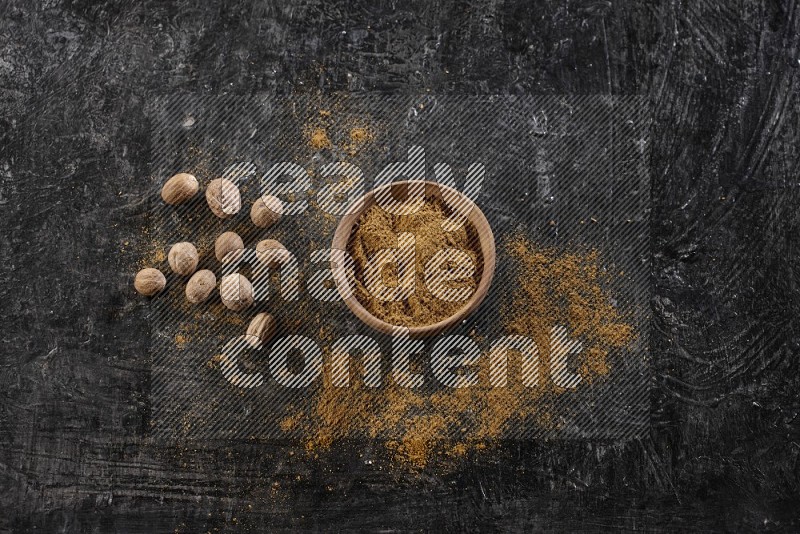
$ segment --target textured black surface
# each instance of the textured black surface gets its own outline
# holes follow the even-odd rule
[[[798,184],[800,16],[796,2],[492,2],[229,2],[223,7],[205,2],[6,2],[0,4],[0,261],[3,332],[0,359],[0,527],[5,530],[191,532],[219,529],[457,529],[473,528],[734,530],[798,529],[798,385]],[[149,441],[147,340],[141,336],[148,304],[135,296],[130,284],[138,236],[146,224],[149,127],[142,110],[151,96],[179,90],[232,94],[358,91],[448,94],[646,94],[655,113],[652,134],[654,323],[652,348],[655,378],[650,436],[621,446],[550,443],[509,444],[450,473],[389,471],[363,459],[373,454],[369,446],[352,444],[323,459],[311,462],[289,446],[211,443],[191,449],[161,447]]]

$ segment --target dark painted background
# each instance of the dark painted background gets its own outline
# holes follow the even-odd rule
[[[224,6],[202,0],[170,2],[0,1],[0,355],[0,530],[188,532],[279,529],[551,529],[790,530],[800,528],[798,453],[800,449],[798,235],[800,111],[796,94],[800,69],[800,8],[795,1],[545,2],[500,1],[358,2],[229,2]],[[158,446],[148,439],[147,302],[135,296],[130,284],[152,191],[145,188],[150,141],[143,109],[151,96],[179,90],[233,94],[356,91],[445,94],[603,93],[648,95],[653,109],[651,168],[653,184],[653,421],[649,437],[624,444],[510,443],[450,471],[405,472],[362,461],[374,447],[358,442],[311,461],[290,445],[207,443],[190,449]]]

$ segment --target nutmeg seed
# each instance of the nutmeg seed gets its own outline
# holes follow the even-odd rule
[[[200,270],[191,277],[186,286],[185,293],[188,302],[195,304],[206,301],[216,286],[216,277],[212,271],[208,270]]]
[[[244,247],[242,238],[234,232],[228,231],[220,235],[215,241],[215,256],[220,262],[227,263],[236,261],[241,257]]]
[[[257,243],[255,251],[256,257],[260,262],[268,267],[277,267],[286,263],[291,256],[287,249],[279,241],[272,239],[266,239]]]
[[[144,268],[137,273],[134,280],[134,286],[137,292],[145,296],[152,296],[163,290],[166,285],[166,278],[158,269],[152,268]]]
[[[208,185],[206,191],[206,200],[212,212],[218,217],[224,219],[229,218],[238,213],[241,207],[241,197],[237,186],[229,180],[222,178],[213,180]]]
[[[162,199],[168,204],[173,205],[177,205],[185,202],[192,198],[199,191],[199,184],[197,180],[193,175],[186,173],[178,173],[167,180],[162,187],[161,194]]]
[[[168,262],[173,272],[183,276],[187,276],[194,273],[199,262],[199,258],[197,250],[193,244],[189,242],[180,242],[172,246],[168,254]]]
[[[263,343],[267,342],[274,334],[276,329],[276,325],[274,317],[271,314],[262,312],[255,316],[250,323],[247,329],[247,335],[257,336],[261,341]]]
[[[283,213],[283,204],[281,200],[274,196],[270,195],[263,195],[255,201],[251,207],[250,216],[254,225],[261,228],[269,228],[279,220]]]
[[[220,283],[220,296],[223,304],[229,309],[236,312],[241,311],[251,306],[254,302],[253,289],[249,280],[243,275],[237,273],[233,273],[223,277]]]

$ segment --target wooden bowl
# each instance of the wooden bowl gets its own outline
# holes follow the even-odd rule
[[[405,327],[388,323],[374,316],[361,304],[353,293],[347,291],[348,283],[344,264],[333,262],[332,269],[338,290],[349,309],[363,322],[374,329],[387,334],[396,333],[407,327],[409,336],[416,338],[431,336],[442,332],[459,323],[478,308],[488,292],[495,270],[496,255],[494,235],[486,217],[473,201],[461,193],[447,186],[433,182],[424,181],[425,195],[442,198],[442,191],[447,191],[448,200],[455,198],[459,206],[465,206],[469,211],[467,219],[477,231],[482,258],[482,269],[476,290],[467,302],[455,313],[442,321],[428,325]],[[401,181],[386,185],[369,192],[353,204],[339,223],[332,241],[332,249],[346,251],[355,226],[362,214],[376,204],[376,193],[390,187],[392,196],[398,200],[407,198],[410,181]]]

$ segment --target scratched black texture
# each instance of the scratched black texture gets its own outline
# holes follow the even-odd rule
[[[796,1],[533,2],[509,1],[329,2],[116,2],[4,0],[0,5],[0,318],[0,531],[177,532],[292,530],[645,530],[795,530],[799,528],[799,362],[798,225],[800,18]],[[379,92],[398,94],[641,94],[649,99],[654,118],[651,130],[653,315],[652,346],[654,381],[650,435],[621,445],[564,442],[509,442],[452,470],[411,473],[363,459],[377,456],[370,443],[352,443],[314,461],[290,444],[208,442],[189,448],[159,446],[148,437],[147,304],[133,293],[131,281],[152,188],[145,187],[151,132],[143,110],[151,96],[179,90],[213,94]]]

